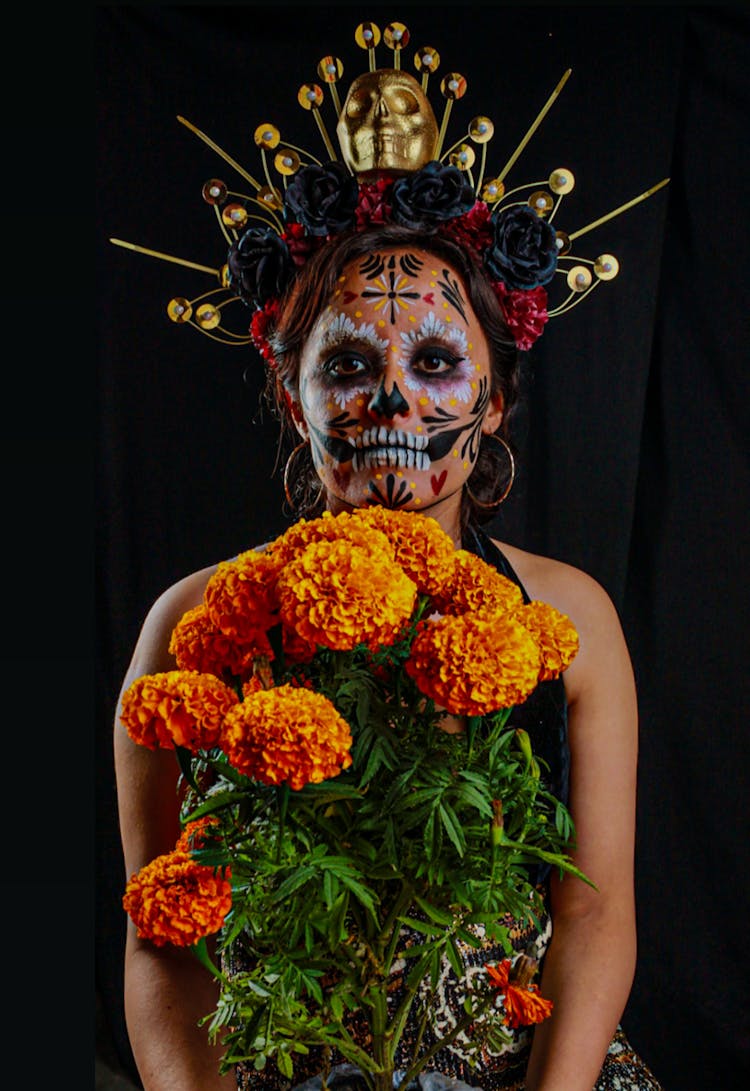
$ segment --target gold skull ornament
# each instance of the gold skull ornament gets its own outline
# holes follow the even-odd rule
[[[337,134],[344,161],[357,174],[373,171],[411,172],[432,161],[438,137],[438,127],[433,110],[420,84],[409,73],[394,69],[379,69],[361,75],[354,80],[348,92],[337,127]]]

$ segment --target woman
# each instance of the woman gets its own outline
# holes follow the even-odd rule
[[[549,783],[570,808],[577,833],[574,862],[596,885],[545,875],[552,926],[531,937],[543,962],[540,992],[553,1002],[553,1015],[501,1057],[472,1073],[446,1050],[434,1058],[436,1070],[489,1091],[524,1087],[528,1091],[599,1091],[614,1087],[657,1089],[659,1085],[617,1030],[633,979],[636,955],[633,873],[637,722],[633,674],[616,611],[601,585],[569,565],[490,539],[480,529],[510,489],[514,466],[507,440],[519,389],[518,347],[528,347],[548,317],[539,293],[554,273],[559,247],[552,227],[528,207],[494,220],[458,169],[432,160],[437,128],[421,87],[411,77],[380,69],[353,83],[338,122],[344,162],[307,166],[292,180],[283,197],[284,226],[251,227],[236,236],[228,258],[229,284],[253,309],[252,338],[268,364],[268,388],[285,427],[302,439],[286,466],[285,487],[299,514],[340,513],[372,505],[424,513],[437,521],[456,546],[477,554],[519,584],[527,598],[545,601],[574,621],[581,645],[563,680],[519,706],[533,743],[549,763]],[[188,951],[150,945],[129,923],[126,950],[126,1014],[133,1051],[146,1091],[210,1091],[284,1086],[277,1077],[240,1063],[236,1074],[218,1075],[221,1046],[211,1047],[199,1020],[217,1004],[212,978]],[[177,767],[172,753],[136,746],[117,716],[115,746],[120,821],[127,876],[174,847],[180,833]],[[175,667],[168,648],[173,628],[186,611],[200,604],[215,565],[181,579],[158,598],[144,621],[121,692],[137,678]],[[260,126],[255,140],[275,148],[276,135]],[[445,715],[444,730],[462,732],[462,720]]]
[[[492,480],[481,439],[507,427],[517,396],[516,354],[496,298],[471,254],[453,243],[404,228],[384,227],[351,236],[318,252],[296,279],[288,301],[282,301],[271,340],[276,365],[271,374],[281,410],[310,446],[322,506],[335,513],[375,502],[430,514],[459,545],[471,548],[476,539],[477,515],[490,510],[481,499],[482,481]],[[549,878],[553,934],[544,962],[541,991],[554,1002],[554,1015],[536,1030],[524,1086],[531,1091],[615,1086],[597,1079],[629,993],[636,955],[633,895],[633,852],[637,725],[633,676],[617,615],[606,593],[593,579],[568,565],[493,541],[530,598],[545,600],[576,621],[581,649],[564,676],[570,751],[570,806],[578,835],[575,863],[597,884],[595,890],[575,880]],[[234,1087],[234,1076],[218,1077],[218,1051],[209,1047],[197,1020],[215,1005],[214,985],[205,970],[185,952],[158,950],[137,938],[131,925],[127,938],[126,1011],[134,1053],[147,1091]],[[120,819],[128,875],[174,845],[179,832],[175,755],[136,747],[118,723],[115,738]],[[171,669],[175,665],[167,650],[172,629],[184,612],[200,602],[213,566],[182,579],[159,598],[144,623],[123,687],[142,674]],[[390,267],[399,270],[398,294],[378,291],[378,272]],[[637,1087],[657,1087],[644,1068]],[[248,1086],[264,1086],[255,1073]]]

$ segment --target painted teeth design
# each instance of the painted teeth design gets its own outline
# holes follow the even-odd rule
[[[364,449],[357,448],[352,458],[352,468],[354,472],[364,469],[379,466],[394,467],[424,471],[429,469],[431,465],[431,459],[425,450],[416,450],[412,447],[379,445],[369,446]]]
[[[415,434],[395,429],[389,429],[383,426],[374,426],[365,430],[353,440],[357,451],[363,451],[377,447],[385,447],[420,451],[424,451],[428,445],[428,436],[421,434]]]

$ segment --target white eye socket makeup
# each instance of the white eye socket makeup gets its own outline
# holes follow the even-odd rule
[[[329,396],[342,408],[353,398],[367,393],[371,385],[371,355],[380,360],[386,352],[390,342],[377,336],[374,325],[364,322],[357,325],[346,313],[338,313],[322,332],[319,354],[321,360],[320,369],[329,381]]]
[[[445,400],[469,401],[475,393],[471,384],[473,368],[468,352],[468,343],[466,333],[458,327],[444,323],[430,311],[423,319],[418,329],[400,333],[401,339],[406,356],[398,361],[404,370],[406,387],[414,391],[428,389],[436,405]]]

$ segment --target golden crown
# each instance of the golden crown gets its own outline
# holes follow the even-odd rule
[[[262,182],[183,116],[177,120],[202,140],[252,188],[250,193],[233,190],[220,178],[210,178],[201,189],[204,201],[213,209],[229,255],[220,266],[210,266],[113,238],[113,244],[211,275],[215,287],[195,298],[173,297],[166,306],[169,317],[226,344],[256,343],[270,361],[267,342],[251,329],[234,332],[224,322],[225,307],[240,300],[260,312],[272,305],[309,255],[339,233],[390,221],[453,237],[475,251],[487,271],[518,347],[528,349],[549,319],[564,314],[620,271],[616,256],[607,252],[590,259],[572,254],[574,241],[649,197],[668,183],[668,178],[580,228],[566,233],[553,224],[564,199],[575,188],[574,174],[565,167],[555,167],[544,180],[506,188],[506,179],[572,74],[567,68],[499,173],[487,174],[488,146],[494,134],[494,123],[486,116],[475,116],[458,140],[445,147],[452,105],[467,92],[467,80],[460,72],[448,71],[438,82],[444,106],[439,124],[427,93],[441,64],[438,50],[426,45],[413,52],[414,76],[402,67],[402,55],[411,37],[404,23],[391,22],[382,33],[376,24],[364,21],[355,29],[354,40],[368,55],[368,69],[353,80],[342,103],[337,90],[345,67],[337,56],[324,56],[317,65],[318,82],[305,83],[298,89],[297,102],[312,115],[324,144],[327,161],[282,139],[278,126],[267,121],[254,128],[254,142],[261,156]],[[323,119],[327,88],[336,118],[337,151]],[[564,282],[563,298],[548,307],[547,284]],[[376,49],[382,42],[391,54],[389,67],[376,66]]]

